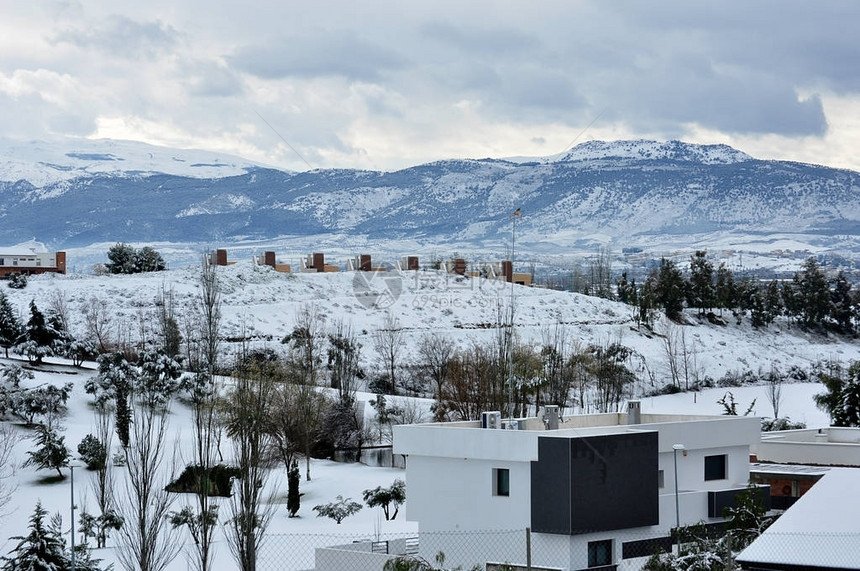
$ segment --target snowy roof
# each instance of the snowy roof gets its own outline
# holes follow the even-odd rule
[[[835,468],[830,471],[737,557],[740,563],[750,563],[800,566],[810,569],[840,568],[845,569],[860,569],[860,559],[857,555],[857,547],[860,541],[860,519],[856,491],[860,483],[860,470],[848,468],[841,469]]]
[[[31,255],[48,253],[48,250],[43,243],[34,240],[30,240],[13,246],[0,246],[0,255],[7,255],[12,256],[19,255]]]

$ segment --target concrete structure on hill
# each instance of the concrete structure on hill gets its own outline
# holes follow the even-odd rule
[[[7,277],[14,274],[32,275],[44,273],[66,273],[66,253],[62,251],[49,252],[39,247],[36,242],[22,245],[0,248],[0,277]]]
[[[394,453],[407,455],[407,518],[419,522],[419,555],[431,561],[439,551],[446,553],[446,565],[468,567],[489,562],[526,563],[525,545],[514,541],[504,545],[476,542],[467,554],[457,548],[457,534],[530,528],[534,567],[572,570],[599,567],[610,569],[624,560],[643,557],[670,546],[672,528],[702,522],[721,525],[723,508],[734,504],[735,495],[746,489],[749,479],[749,450],[760,438],[760,419],[751,417],[656,415],[639,414],[638,402],[626,413],[580,415],[559,420],[556,407],[547,407],[542,418],[503,420],[498,412],[484,413],[481,421],[398,426],[394,427]]]
[[[335,265],[326,264],[324,253],[316,252],[318,253],[308,254],[306,258],[301,259],[301,267],[300,271],[304,273],[314,273],[335,272],[339,272],[339,267]]]
[[[291,273],[291,265],[289,264],[278,263],[275,252],[273,251],[266,251],[261,254],[258,254],[254,259],[254,263],[259,266],[267,266],[273,268],[275,271],[283,273]]]

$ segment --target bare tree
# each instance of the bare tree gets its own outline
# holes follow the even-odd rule
[[[183,385],[191,403],[194,434],[193,460],[201,475],[195,490],[196,507],[188,509],[183,520],[191,532],[194,540],[194,556],[190,558],[190,565],[199,571],[211,571],[214,558],[214,534],[218,519],[218,503],[210,496],[208,483],[212,469],[216,465],[221,433],[217,406],[221,388],[216,380],[217,358],[220,328],[220,287],[214,265],[203,264],[200,277],[200,291],[195,319],[186,321],[186,327],[190,322],[199,327],[198,337],[203,343],[187,347],[187,353],[194,356],[198,372],[185,378]],[[170,330],[170,321],[174,323],[172,311],[162,317],[163,329]],[[170,298],[172,306],[172,291]]]
[[[355,399],[356,383],[358,377],[361,373],[360,362],[360,355],[361,345],[357,340],[351,326],[342,320],[337,320],[328,336],[329,343],[327,352],[328,358],[327,364],[330,376],[331,387],[337,390],[340,404],[345,405],[353,403]]]
[[[401,325],[399,319],[389,310],[382,324],[373,334],[374,347],[385,370],[388,378],[388,394],[397,395],[397,388],[396,375],[402,351],[405,344],[405,332]]]
[[[773,418],[779,418],[779,410],[782,399],[782,387],[784,378],[774,366],[766,378],[767,381],[766,388],[768,400],[771,403],[773,411]]]
[[[157,315],[157,321],[159,329],[159,335],[161,339],[161,346],[164,352],[172,358],[176,358],[180,352],[182,338],[176,316],[176,306],[175,295],[173,289],[166,290],[162,284],[162,287],[159,298],[156,303]]]
[[[227,395],[224,410],[227,435],[232,439],[234,461],[240,473],[229,502],[230,518],[225,524],[228,545],[242,571],[256,571],[258,550],[274,511],[274,491],[267,486],[268,472],[264,464],[271,442],[270,418],[266,411],[270,411],[275,387],[266,365],[251,364],[242,366],[236,371],[234,385]]]
[[[166,490],[171,469],[164,465],[168,450],[166,440],[167,424],[167,406],[153,406],[141,405],[132,398],[132,419],[129,446],[124,449],[127,468],[126,484],[117,501],[118,511],[125,521],[119,532],[118,558],[123,568],[129,571],[163,571],[179,553],[182,544],[176,538],[177,532],[170,525],[167,518],[173,499]]]
[[[665,324],[663,331],[662,339],[666,357],[667,368],[672,384],[680,389],[681,386],[681,366],[679,356],[679,333],[678,326],[673,323],[669,320],[664,320]]]
[[[437,332],[424,334],[419,343],[418,351],[429,371],[435,385],[435,396],[437,405],[434,409],[434,421],[440,422],[445,420],[444,407],[441,406],[443,398],[443,390],[448,376],[448,372],[455,354],[455,347],[453,342],[448,338]]]
[[[563,410],[567,405],[570,394],[572,379],[568,365],[568,351],[566,330],[559,320],[552,326],[547,325],[542,328],[542,346],[541,351],[542,373],[542,380],[547,392],[547,403],[557,405]],[[541,404],[538,399],[537,406]]]
[[[200,282],[200,302],[201,328],[200,335],[203,346],[204,359],[210,378],[214,377],[214,373],[217,369],[220,340],[221,308],[221,291],[216,266],[204,262],[201,273]]]
[[[0,519],[7,515],[6,508],[11,500],[17,489],[15,476],[17,471],[17,466],[13,458],[13,451],[15,446],[21,439],[20,434],[10,425],[4,423],[0,425]]]
[[[310,481],[310,457],[315,433],[321,422],[326,406],[318,397],[319,395],[317,383],[322,363],[323,345],[323,318],[314,305],[305,305],[297,312],[295,329],[283,340],[289,345],[288,364],[288,376],[290,381],[297,386],[293,411],[298,417],[299,425],[302,431],[301,437],[306,463],[306,480]]]

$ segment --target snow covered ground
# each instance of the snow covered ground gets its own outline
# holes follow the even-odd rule
[[[364,366],[375,367],[371,335],[391,310],[409,335],[405,361],[416,357],[415,345],[424,333],[439,332],[450,336],[461,346],[491,337],[498,307],[510,302],[511,286],[479,279],[457,278],[436,272],[405,272],[401,274],[338,273],[286,275],[245,262],[218,269],[223,289],[224,336],[253,335],[253,344],[280,349],[280,339],[293,328],[297,309],[315,304],[328,325],[340,319],[351,324],[363,346]],[[115,332],[133,336],[152,327],[155,303],[163,291],[172,291],[177,303],[180,328],[196,302],[198,267],[190,266],[166,272],[131,276],[44,275],[32,278],[25,290],[3,290],[25,318],[31,299],[43,310],[62,302],[67,308],[72,331],[82,337],[86,331],[81,309],[93,299],[105,302]],[[569,339],[585,344],[617,341],[636,350],[637,356],[630,364],[641,377],[637,390],[649,390],[649,371],[653,373],[656,387],[666,383],[665,350],[660,336],[637,330],[627,306],[577,294],[515,287],[517,333],[526,342],[540,343],[542,332],[557,322],[567,328]],[[845,363],[860,358],[860,345],[837,338],[806,334],[783,325],[760,331],[732,324],[724,326],[704,325],[679,326],[694,351],[699,372],[717,379],[729,371],[769,371],[773,365],[784,371],[794,364],[805,369],[817,361],[834,359]],[[311,482],[301,482],[302,506],[297,519],[287,518],[285,479],[280,471],[279,504],[268,533],[334,534],[347,533],[373,537],[380,533],[416,533],[416,523],[406,521],[403,509],[395,521],[385,522],[380,510],[366,508],[340,525],[331,520],[315,517],[312,506],[331,501],[339,494],[360,501],[362,491],[405,477],[403,470],[314,460]],[[38,499],[50,513],[61,512],[68,526],[70,480],[50,481],[48,472],[20,467],[10,514],[0,520],[0,555],[15,546],[5,538],[26,534],[27,519]],[[742,411],[756,398],[755,415],[772,416],[764,387],[750,386],[643,398],[643,412],[720,414],[723,409],[715,402],[730,389]],[[93,427],[94,419],[83,384],[93,370],[56,365],[53,373],[37,372],[33,384],[74,382],[69,415],[64,421],[66,443],[72,450]],[[812,404],[812,395],[822,390],[820,384],[785,384],[780,414],[813,427],[827,426],[829,418]],[[190,436],[189,410],[175,403],[171,417],[171,430],[179,436],[179,452],[188,454],[183,444]],[[91,474],[81,467],[75,475],[77,505],[93,510]],[[218,542],[218,570],[236,568],[225,544]],[[16,461],[22,461],[33,442],[23,439],[16,448]],[[188,568],[181,555],[169,569]],[[113,561],[110,547],[96,555]],[[665,332],[673,326],[661,321],[656,330]],[[274,537],[266,549],[285,545]],[[385,307],[372,307],[373,299]]]

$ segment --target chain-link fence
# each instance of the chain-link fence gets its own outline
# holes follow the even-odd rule
[[[387,561],[398,556],[425,562],[428,566],[408,569],[507,571],[631,571],[641,569],[652,555],[658,554],[666,568],[688,567],[694,561],[700,561],[705,569],[778,569],[825,568],[858,569],[860,533],[766,532],[744,549],[740,549],[742,537],[718,533],[700,538],[682,537],[680,546],[668,535],[657,533],[643,535],[632,530],[574,535],[530,533],[526,530],[492,530],[487,531],[425,532],[418,534],[388,534],[373,536],[349,534],[297,534],[268,536],[259,556],[257,568],[261,571],[382,571]]]
[[[374,536],[349,534],[296,534],[268,536],[258,559],[259,571],[337,571],[347,569],[351,571],[381,571],[388,560],[399,556],[423,560],[431,569],[498,571],[573,571],[582,569],[631,570],[640,569],[651,555],[662,552],[669,553],[673,550],[672,538],[664,534],[634,535],[621,539],[613,532],[571,536],[560,534],[530,533],[527,529],[514,530],[423,532],[418,534],[387,534]]]

